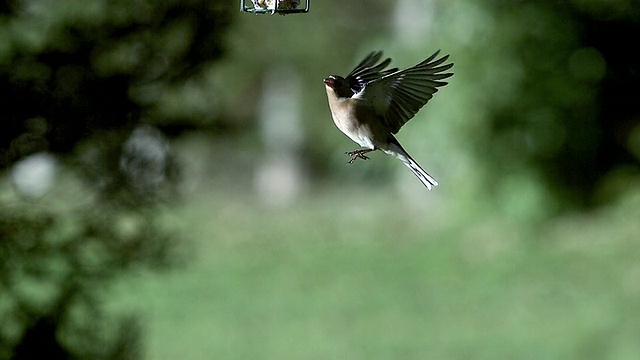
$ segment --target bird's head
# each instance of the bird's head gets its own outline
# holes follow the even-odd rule
[[[326,88],[328,92],[333,91],[337,97],[352,97],[353,93],[350,88],[349,83],[343,78],[336,75],[332,75],[324,79],[324,83]]]

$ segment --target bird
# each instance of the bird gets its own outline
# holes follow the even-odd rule
[[[445,72],[453,67],[453,63],[447,63],[449,55],[438,57],[440,50],[414,66],[401,70],[397,68],[387,68],[391,62],[391,57],[382,61],[383,51],[374,51],[369,54],[345,77],[334,75],[323,78],[329,106],[333,121],[338,129],[362,148],[346,152],[351,157],[347,164],[353,164],[358,158],[369,161],[368,152],[379,150],[402,161],[429,191],[438,185],[437,181],[422,168],[404,149],[394,135],[432,98],[439,88],[448,84],[442,80],[451,77],[453,72]]]

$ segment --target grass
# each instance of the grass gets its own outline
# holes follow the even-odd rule
[[[578,214],[550,220],[538,229],[517,224],[491,213],[479,215],[475,221],[445,221],[426,206],[409,210],[402,201],[389,201],[393,193],[373,190],[324,189],[287,208],[270,209],[255,203],[253,196],[239,192],[213,192],[199,196],[172,215],[189,236],[195,256],[183,267],[161,274],[141,274],[116,286],[117,308],[138,311],[144,316],[146,356],[150,359],[391,359],[634,359],[639,357],[640,274],[638,236],[640,229],[631,215],[621,218],[620,213],[638,214],[638,200],[592,214]]]

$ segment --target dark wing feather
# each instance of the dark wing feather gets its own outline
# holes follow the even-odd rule
[[[377,62],[382,58],[383,52],[381,51],[375,51],[366,56],[347,76],[346,80],[354,94],[360,92],[366,84],[370,82],[397,71],[399,68],[392,68],[384,70],[391,62],[391,58],[388,58],[376,65]]]
[[[454,65],[451,63],[442,65],[448,60],[449,54],[437,59],[438,51],[420,63],[407,69],[387,74],[380,78],[365,84],[361,93],[357,94],[358,97],[371,101],[375,111],[380,117],[383,122],[392,133],[396,134],[404,124],[412,118],[432,97],[437,92],[438,88],[448,83],[440,81],[453,75],[453,73],[443,73]]]

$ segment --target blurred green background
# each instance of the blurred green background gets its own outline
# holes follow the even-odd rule
[[[13,0],[0,5],[0,359],[251,359],[424,359],[640,359],[640,129],[640,5],[630,0],[503,1],[439,0],[312,1],[310,13],[278,16],[239,13],[236,1],[169,0]],[[347,166],[344,152],[357,148],[331,122],[322,79],[329,74],[345,75],[369,51],[383,49],[397,67],[409,67],[440,49],[455,63],[451,80],[397,136],[404,146],[441,184],[430,193],[398,161],[377,152],[370,161]]]

